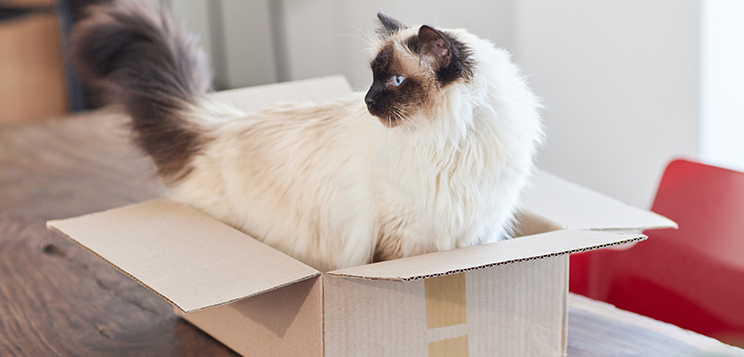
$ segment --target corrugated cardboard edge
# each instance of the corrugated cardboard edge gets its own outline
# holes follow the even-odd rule
[[[342,272],[344,270],[328,272],[326,274],[331,276],[366,280],[377,280],[398,281],[405,282],[431,278],[490,268],[492,267],[518,263],[542,259],[600,249],[620,245],[637,242],[647,239],[646,235],[636,235],[623,240],[619,240],[615,242],[579,248],[572,249],[564,251],[538,255],[526,258],[522,258],[497,262],[474,266],[466,268],[449,270],[430,274],[418,275],[410,277],[379,277],[363,275],[356,275]]]

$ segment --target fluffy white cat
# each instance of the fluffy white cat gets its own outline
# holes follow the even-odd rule
[[[538,101],[507,52],[464,30],[438,29],[427,26],[407,26],[383,15],[371,63],[374,80],[369,91],[327,102],[286,104],[249,115],[207,99],[210,76],[204,54],[165,15],[122,0],[116,4],[95,7],[74,32],[74,58],[84,78],[103,89],[109,102],[121,106],[131,117],[136,141],[153,159],[169,188],[168,197],[195,207],[321,271],[496,241],[507,237],[518,203],[519,196],[533,169],[533,159],[543,137]]]

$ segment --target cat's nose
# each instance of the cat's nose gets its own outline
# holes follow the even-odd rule
[[[368,107],[373,105],[375,101],[374,100],[371,95],[367,95],[366,97],[365,95],[365,102]]]

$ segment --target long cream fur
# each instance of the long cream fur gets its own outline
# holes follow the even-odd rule
[[[204,79],[194,73],[206,63],[187,37],[179,33],[164,14],[157,16],[138,6],[124,3],[92,9],[92,16],[75,31],[76,59],[85,77],[105,88],[112,102],[120,104],[132,117],[140,145],[152,156],[169,186],[168,197],[195,207],[322,271],[364,264],[380,259],[390,259],[492,242],[508,237],[520,194],[533,169],[533,160],[543,136],[538,102],[507,52],[463,30],[442,30],[467,48],[472,74],[440,86],[430,86],[425,109],[397,112],[398,126],[368,113],[363,92],[328,102],[286,104],[248,115],[210,99],[203,90]],[[423,77],[432,77],[431,61],[421,60],[403,42],[420,31],[418,26],[396,29],[373,44],[373,53],[392,45],[398,58]]]
[[[387,257],[401,257],[497,241],[506,237],[517,206],[520,190],[524,187],[533,168],[533,157],[542,138],[537,99],[528,88],[508,53],[462,30],[449,30],[470,47],[477,64],[472,80],[452,84],[441,93],[432,117],[407,119],[416,123],[387,128],[367,112],[361,92],[332,102],[287,105],[245,116],[204,100],[190,116],[212,139],[195,159],[193,173],[168,192],[171,198],[191,205],[320,270],[328,270],[370,263],[379,243],[389,241]],[[414,27],[396,36],[404,37],[415,31]]]

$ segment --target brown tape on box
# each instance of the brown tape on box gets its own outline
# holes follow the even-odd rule
[[[467,324],[467,306],[465,273],[444,276],[425,279],[425,295],[427,328],[429,331],[454,326]],[[429,357],[438,356],[468,356],[468,350],[467,335],[440,340],[432,340],[433,333],[429,333],[428,353]],[[461,330],[467,331],[467,328]]]

